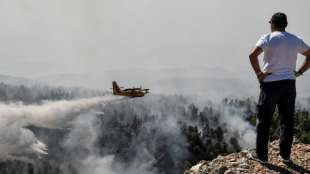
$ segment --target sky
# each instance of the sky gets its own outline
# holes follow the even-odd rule
[[[0,74],[36,78],[60,74],[83,74],[88,73],[101,74],[109,70],[133,70],[158,71],[176,69],[185,69],[188,73],[195,75],[197,69],[201,69],[203,74],[208,74],[225,72],[235,77],[253,78],[252,70],[249,64],[248,56],[249,52],[260,36],[270,31],[269,20],[272,14],[279,11],[285,12],[288,16],[289,25],[287,30],[302,37],[306,43],[310,43],[310,31],[309,12],[310,0],[293,1],[289,0],[276,0],[272,1],[264,0],[257,1],[235,0],[135,0],[9,0],[0,0]],[[304,59],[300,57],[299,64]]]

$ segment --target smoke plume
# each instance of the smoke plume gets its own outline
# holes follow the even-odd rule
[[[21,158],[34,161],[33,166],[33,173],[66,174],[85,174],[90,173],[97,174],[101,173],[112,174],[168,174],[181,173],[194,163],[200,160],[214,158],[218,153],[223,152],[235,151],[239,148],[247,148],[251,145],[254,134],[252,127],[243,120],[245,109],[226,104],[210,104],[206,103],[192,104],[192,100],[186,97],[180,96],[150,95],[143,98],[125,100],[121,97],[107,96],[67,101],[65,100],[54,102],[47,101],[40,105],[8,104],[0,104],[0,125],[0,160],[11,158],[20,160]],[[19,173],[28,174],[28,171],[20,170]],[[41,156],[42,158],[31,158],[34,156]],[[47,155],[47,144],[49,148]]]
[[[48,128],[65,128],[70,126],[72,122],[78,115],[91,109],[99,105],[106,104],[113,101],[121,99],[121,97],[111,96],[102,96],[104,97],[99,97],[69,101],[45,102],[44,104],[40,105],[7,104],[0,104],[0,159],[8,158],[22,155],[47,154],[47,146],[36,137],[32,131],[27,128],[27,126],[32,125]]]

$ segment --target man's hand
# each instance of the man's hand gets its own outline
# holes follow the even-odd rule
[[[295,73],[295,77],[298,77],[302,75],[302,73],[298,71],[293,72]]]
[[[303,54],[305,57],[306,55],[306,58],[302,65],[296,73],[295,71],[295,76],[298,77],[307,71],[310,67],[310,49],[304,53]]]
[[[260,82],[262,82],[267,76],[273,74],[269,72],[260,72],[256,74],[259,81]]]
[[[271,73],[266,72],[262,72],[259,65],[258,56],[264,51],[259,47],[255,47],[251,52],[249,56],[250,61],[253,69],[254,70],[259,81],[260,82],[262,82],[267,76],[271,74]]]

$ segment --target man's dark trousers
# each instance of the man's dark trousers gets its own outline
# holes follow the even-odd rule
[[[291,151],[291,147],[293,140],[294,114],[295,109],[296,87],[295,80],[279,80],[281,81],[265,82],[261,82],[261,90],[258,103],[257,126],[256,152],[258,157],[264,159],[268,159],[268,145],[270,130],[271,123],[272,119],[276,106],[278,106],[278,108],[280,119],[280,155],[285,159],[289,159]]]

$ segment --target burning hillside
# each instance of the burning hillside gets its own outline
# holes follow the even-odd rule
[[[150,95],[143,98],[134,99],[120,98],[112,96],[84,97],[74,96],[72,92],[66,89],[58,90],[43,90],[39,87],[32,88],[1,85],[6,87],[0,89],[0,93],[8,97],[2,98],[0,106],[1,118],[0,150],[1,154],[0,173],[43,174],[97,174],[101,173],[114,174],[169,174],[182,173],[201,160],[212,160],[220,154],[229,154],[253,147],[253,143],[255,139],[254,122],[255,114],[255,102],[250,99],[239,100],[235,99],[226,99],[219,103],[210,102],[202,103],[195,103],[185,96]],[[306,133],[308,129],[309,114],[307,101],[298,107],[296,116],[297,120],[297,138],[303,142],[309,142],[309,138]],[[18,94],[24,91],[31,91],[31,95],[11,95],[13,90]],[[276,138],[277,129],[273,127],[273,138]]]

